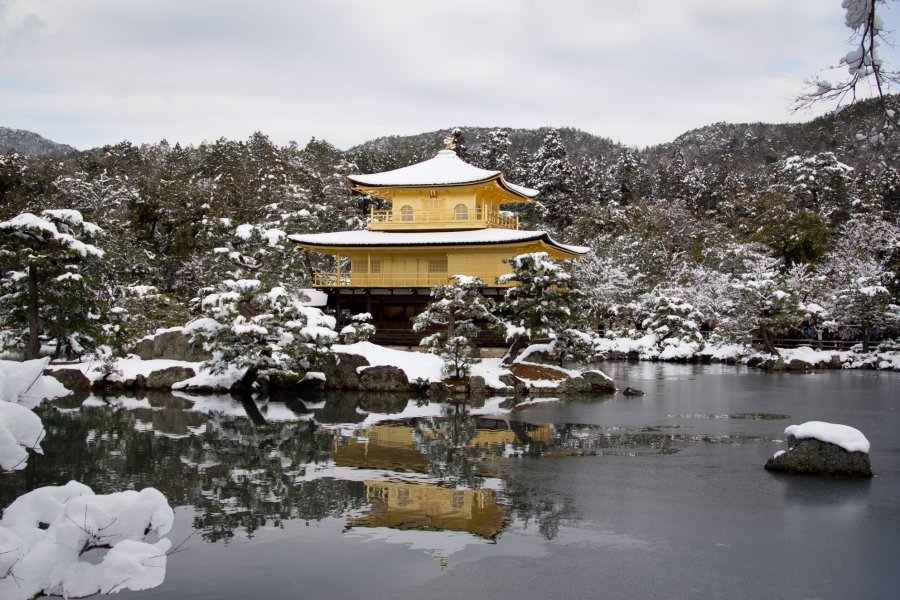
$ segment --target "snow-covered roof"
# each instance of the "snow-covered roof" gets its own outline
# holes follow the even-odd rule
[[[535,241],[541,240],[550,246],[572,254],[582,255],[588,252],[589,248],[562,244],[554,240],[545,231],[530,231],[494,228],[472,230],[415,232],[396,232],[361,230],[314,234],[290,234],[289,239],[295,243],[323,247],[348,247],[353,246],[370,247],[475,245]]]
[[[473,184],[496,180],[499,185],[516,195],[525,198],[535,198],[539,191],[507,182],[500,171],[485,170],[469,164],[460,159],[453,150],[441,150],[434,158],[405,167],[380,173],[353,175],[347,177],[353,182],[361,186],[388,187],[446,186]]]

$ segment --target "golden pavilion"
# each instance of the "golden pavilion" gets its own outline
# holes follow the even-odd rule
[[[485,170],[466,163],[451,150],[441,150],[434,158],[405,167],[380,173],[349,176],[354,190],[387,201],[391,206],[383,210],[371,209],[368,229],[317,234],[297,234],[289,237],[302,249],[334,256],[335,270],[315,273],[314,286],[329,293],[329,306],[335,309],[340,323],[342,311],[371,313],[381,341],[417,341],[410,329],[410,321],[428,302],[430,286],[447,283],[456,274],[480,277],[486,284],[485,295],[500,296],[505,286],[497,283],[497,277],[512,271],[503,259],[524,253],[545,252],[555,259],[574,259],[587,252],[587,248],[560,244],[543,231],[520,230],[517,216],[504,210],[503,205],[533,202],[539,191],[507,182],[500,171]],[[398,336],[397,340],[390,339],[392,330]],[[404,334],[412,339],[401,340]]]

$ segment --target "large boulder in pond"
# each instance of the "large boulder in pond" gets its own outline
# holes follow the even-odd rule
[[[355,354],[333,352],[317,356],[317,369],[325,375],[325,387],[329,389],[348,390],[358,390],[360,381],[359,372],[362,368],[371,365],[365,357]]]
[[[90,381],[80,369],[74,368],[65,368],[63,369],[49,369],[44,371],[44,375],[49,375],[57,380],[76,397],[83,399],[90,395],[92,386]]]
[[[515,395],[520,396],[525,396],[528,392],[528,385],[521,379],[511,373],[504,373],[499,378],[499,380],[510,388]]]
[[[612,378],[601,371],[597,370],[590,370],[582,373],[581,378],[585,380],[590,387],[590,392],[598,394],[611,394],[616,392],[616,386]]]
[[[176,366],[172,366],[158,371],[153,371],[147,376],[144,385],[145,389],[171,389],[174,384],[193,377],[197,374],[192,368]]]
[[[851,477],[873,477],[869,456],[869,443],[863,434],[854,428],[844,425],[813,421],[798,425],[792,425],[785,429],[789,447],[787,451],[778,452],[766,462],[765,469],[774,472],[844,476]]]
[[[359,375],[359,389],[367,391],[386,392],[407,392],[412,390],[406,373],[398,367],[389,365],[378,365],[369,367],[362,369]]]

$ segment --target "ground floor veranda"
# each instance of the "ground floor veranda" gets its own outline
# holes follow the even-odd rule
[[[430,288],[319,288],[328,294],[328,298],[326,308],[332,310],[337,319],[337,331],[349,324],[353,314],[368,313],[372,315],[371,323],[376,327],[376,332],[371,342],[388,345],[416,345],[428,332],[416,332],[412,330],[413,319],[424,310],[426,305],[430,300]],[[475,341],[478,346],[505,346],[503,337],[483,328]],[[495,298],[498,302],[505,290],[501,288],[485,288],[483,292],[485,296]]]

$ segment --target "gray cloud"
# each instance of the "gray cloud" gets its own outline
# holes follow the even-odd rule
[[[457,125],[534,127],[570,125],[637,146],[666,141],[688,129],[716,121],[786,121],[809,117],[789,114],[790,100],[806,78],[843,55],[846,38],[839,0],[760,0],[738,3],[717,0],[551,1],[544,0],[312,1],[243,2],[220,0],[78,0],[0,0],[0,33],[22,32],[18,42],[0,57],[0,111],[7,126],[28,128],[80,148],[119,141],[148,142],[163,138],[188,144],[222,136],[242,138],[259,129],[281,142],[318,136],[345,148],[377,135],[415,132]],[[897,51],[888,48],[888,61],[898,63]]]

